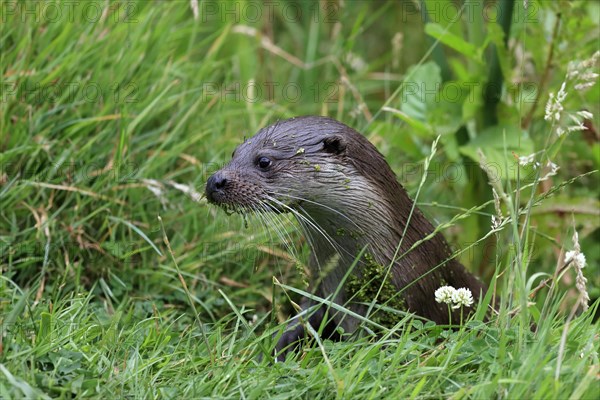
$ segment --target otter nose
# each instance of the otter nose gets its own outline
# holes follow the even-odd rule
[[[209,201],[214,202],[216,201],[214,194],[218,192],[222,191],[227,182],[227,180],[224,175],[221,171],[218,171],[212,175],[208,180],[206,186],[206,195]]]

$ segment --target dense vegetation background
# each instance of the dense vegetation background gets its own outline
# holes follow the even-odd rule
[[[311,2],[123,1],[1,1],[0,6],[1,107],[0,116],[0,398],[92,397],[223,398],[595,398],[599,394],[598,323],[594,322],[600,291],[599,123],[600,97],[598,86],[600,2],[592,1],[331,1]],[[289,244],[252,218],[226,215],[201,198],[206,178],[228,160],[234,147],[269,122],[302,114],[328,115],[358,129],[378,147],[421,208],[440,226],[466,266],[494,285],[502,300],[501,314],[484,323],[481,314],[455,332],[407,317],[382,337],[365,337],[346,343],[319,342],[285,363],[270,364],[271,336],[293,312],[290,301],[299,301],[297,289],[306,290],[303,268],[308,252],[292,221],[282,216],[282,226],[289,231]],[[566,253],[586,255],[585,269],[577,256],[565,264]],[[431,155],[432,142],[440,135],[436,153]]]

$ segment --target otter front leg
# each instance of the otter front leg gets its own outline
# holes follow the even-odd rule
[[[275,347],[276,361],[284,361],[289,353],[298,349],[300,342],[306,338],[307,334],[305,326],[306,315],[301,316],[297,316],[289,323],[287,328],[278,341]],[[319,331],[323,323],[326,316],[326,306],[320,305],[317,309],[312,311],[308,317],[308,322],[315,331]],[[331,319],[325,322],[322,330],[321,337],[336,340],[340,340],[340,336],[336,329],[336,325]],[[309,302],[303,302],[302,306],[302,310],[306,310],[310,308]]]

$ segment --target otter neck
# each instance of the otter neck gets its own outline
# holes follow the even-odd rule
[[[402,234],[399,223],[393,211],[387,205],[382,203],[380,194],[374,188],[370,188],[368,183],[363,182],[360,189],[360,193],[353,193],[352,188],[345,190],[332,190],[332,192],[343,194],[334,200],[328,198],[328,207],[323,207],[317,204],[303,205],[303,212],[311,223],[298,219],[313,250],[313,258],[310,265],[320,270],[328,263],[333,255],[339,254],[340,262],[349,267],[362,249],[375,256],[377,262],[381,264],[387,264],[391,261]]]

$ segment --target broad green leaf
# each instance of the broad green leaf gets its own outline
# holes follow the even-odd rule
[[[436,23],[428,23],[425,27],[425,32],[436,39],[443,43],[447,46],[475,61],[479,61],[479,57],[477,48],[460,37],[452,33],[447,29]]]
[[[519,168],[517,158],[519,156],[526,156],[534,153],[534,146],[533,142],[529,137],[526,131],[512,125],[499,125],[488,128],[483,131],[466,145],[460,147],[460,152],[479,164],[480,159],[478,153],[478,149],[481,149],[486,158],[488,167],[498,176],[504,180],[508,178],[515,179],[519,176],[522,178],[528,176],[534,176],[530,172],[528,168]]]
[[[427,121],[427,113],[429,108],[435,105],[436,100],[440,100],[438,94],[442,80],[439,66],[433,62],[429,62],[418,66],[410,68],[407,73],[405,81],[403,83],[403,89],[400,98],[401,105],[400,110],[409,117],[425,122]]]
[[[461,20],[462,16],[461,7],[458,5],[451,4],[437,0],[424,0],[423,5],[427,12],[428,19],[423,21],[426,23],[432,22],[433,23],[442,23],[447,24],[445,28],[452,33],[458,35],[462,34],[463,25]],[[411,9],[407,7],[407,12]]]
[[[427,121],[433,129],[435,135],[443,135],[454,134],[464,123],[462,112],[462,104],[469,99],[468,87],[457,81],[451,81],[444,84],[436,97],[434,104],[428,104],[428,116]]]
[[[419,134],[427,137],[432,136],[432,128],[428,125],[426,123],[422,122],[415,118],[399,110],[387,107],[383,107],[383,111],[391,112],[395,116],[405,122]]]

